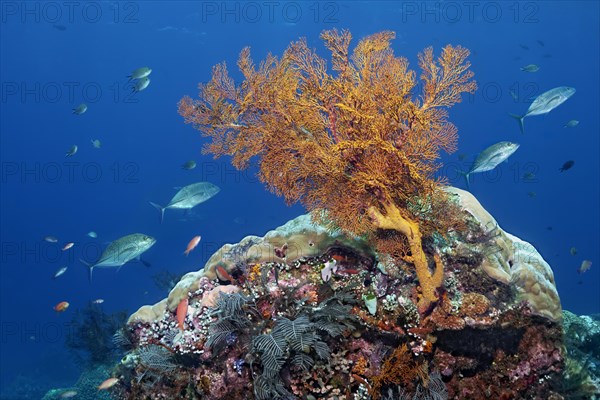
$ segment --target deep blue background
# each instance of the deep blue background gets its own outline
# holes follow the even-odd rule
[[[443,156],[447,167],[442,171],[456,186],[465,187],[455,168],[465,168],[479,151],[500,140],[517,141],[522,147],[493,173],[474,175],[471,190],[504,229],[534,244],[553,268],[564,308],[580,313],[600,312],[599,201],[599,2],[492,2],[469,6],[467,2],[280,2],[270,7],[267,2],[242,3],[202,2],[93,2],[75,7],[72,16],[62,2],[6,2],[1,3],[1,216],[1,384],[6,384],[19,374],[31,375],[51,386],[62,384],[77,376],[77,369],[66,361],[71,359],[64,347],[64,330],[59,327],[90,300],[103,297],[105,311],[135,311],[140,305],[153,303],[167,296],[151,280],[162,268],[178,274],[201,268],[210,254],[225,242],[236,242],[249,233],[261,235],[304,211],[298,206],[286,207],[283,200],[267,193],[251,172],[236,172],[226,159],[216,161],[199,153],[204,140],[177,115],[177,101],[184,95],[196,96],[198,82],[209,80],[212,65],[226,60],[234,77],[239,78],[235,65],[240,50],[248,44],[257,63],[270,51],[280,55],[289,42],[303,36],[328,59],[318,35],[324,28],[349,28],[356,39],[381,30],[394,30],[398,36],[393,45],[396,53],[407,57],[415,69],[418,52],[432,44],[437,54],[445,43],[468,47],[479,90],[449,112],[461,135],[457,154]],[[79,257],[92,260],[106,243],[135,231],[155,236],[159,242],[144,256],[153,266],[130,263],[119,271],[97,269],[91,286]],[[168,209],[163,226],[148,201],[166,204],[177,187],[207,179],[223,188],[216,197],[194,209],[185,222],[183,213]],[[572,98],[547,115],[525,118],[525,136],[507,113],[525,113],[529,99],[556,86],[572,86],[578,90]],[[153,68],[150,87],[132,97],[125,76],[142,65]],[[198,234],[203,235],[201,246],[186,258],[181,254],[190,238]],[[583,258],[595,263],[584,276],[576,273]],[[71,109],[83,101],[90,106],[82,116],[71,115]],[[72,308],[57,315],[52,306],[66,299]],[[181,170],[180,163],[194,158],[199,166],[193,171]],[[541,67],[538,73],[523,73],[519,68],[534,62]],[[70,268],[58,281],[49,278],[62,265]],[[562,173],[557,170],[566,160],[576,160],[573,169]],[[61,253],[58,246],[70,241],[77,242],[72,251]],[[66,160],[63,154],[75,143],[80,152]],[[46,235],[54,235],[61,241],[54,246],[41,240]],[[525,172],[535,172],[536,180],[528,183],[521,178]],[[576,128],[562,128],[571,118],[581,121]],[[99,138],[103,148],[95,150],[89,140]],[[99,235],[96,241],[85,236],[92,229]],[[518,102],[508,93],[512,89],[520,96]],[[577,256],[569,255],[570,247],[577,247]]]

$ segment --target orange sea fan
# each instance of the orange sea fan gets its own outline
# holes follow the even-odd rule
[[[179,104],[179,114],[211,140],[203,150],[216,156],[231,155],[236,168],[246,168],[253,157],[259,161],[259,178],[273,192],[284,197],[287,203],[301,202],[315,215],[348,232],[373,236],[378,229],[393,229],[408,239],[397,242],[404,252],[407,245],[422,289],[423,307],[436,299],[435,290],[443,279],[442,261],[436,258],[437,273],[429,270],[426,256],[421,245],[421,236],[446,229],[445,221],[426,218],[413,212],[415,201],[437,204],[445,201],[445,195],[433,175],[439,167],[440,150],[455,151],[458,129],[448,121],[447,108],[460,101],[462,93],[475,91],[467,50],[459,46],[446,46],[436,60],[430,47],[419,56],[423,89],[419,98],[413,98],[417,83],[416,72],[409,70],[407,59],[395,56],[390,42],[396,35],[389,30],[366,37],[350,52],[351,33],[334,30],[324,31],[321,36],[331,53],[332,72],[327,71],[327,62],[309,47],[305,39],[292,43],[280,58],[270,55],[257,66],[252,62],[249,48],[243,49],[237,62],[245,80],[236,87],[224,63],[214,66],[212,79],[200,88],[199,100],[184,97]]]

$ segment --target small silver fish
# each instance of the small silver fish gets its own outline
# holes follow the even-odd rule
[[[146,77],[145,78],[141,78],[134,86],[132,90],[132,93],[136,93],[142,91],[146,89],[150,83],[150,79]]]
[[[540,69],[538,65],[534,64],[530,64],[526,66],[521,68],[520,67],[521,71],[533,73],[538,71]]]
[[[65,157],[70,157],[77,153],[78,149],[78,147],[77,145],[73,145],[70,149],[65,155]]]
[[[104,301],[105,300],[100,298],[98,299],[97,299],[91,302],[94,304],[102,304]]]
[[[565,128],[569,127],[569,128],[577,126],[579,123],[579,121],[577,120],[571,120],[562,127]]]
[[[101,141],[98,139],[92,139],[91,142],[94,148],[98,149],[101,148]]]
[[[55,237],[50,235],[46,236],[45,235],[44,239],[46,242],[53,243],[57,243],[58,241],[59,240]]]
[[[587,271],[591,268],[592,262],[589,260],[583,260],[581,266],[579,267],[577,272],[581,274],[586,272]]]
[[[195,168],[196,167],[196,163],[194,160],[190,160],[182,164],[182,169],[189,170],[191,170]]]
[[[67,271],[68,267],[66,266],[58,269],[53,276],[53,279],[56,279],[62,275]]]
[[[569,87],[557,87],[541,94],[542,95],[537,96],[530,106],[525,114],[521,116],[514,114],[510,114],[510,116],[518,120],[521,132],[524,133],[524,123],[523,121],[525,117],[530,116],[546,114],[554,109],[571,97],[576,91],[576,89]]]
[[[63,397],[64,399],[68,398],[72,398],[76,396],[77,396],[78,392],[71,390],[64,392],[58,396],[62,399]]]
[[[86,112],[88,107],[87,106],[85,103],[81,103],[81,104],[77,106],[78,107],[72,109],[73,114],[80,115]]]
[[[520,144],[504,141],[495,144],[487,148],[478,155],[469,172],[457,171],[464,176],[466,181],[467,187],[469,187],[469,175],[475,173],[483,172],[492,170],[499,164],[504,161],[518,149]]]
[[[219,187],[209,182],[199,182],[184,187],[179,190],[166,206],[162,206],[156,203],[151,202],[149,203],[161,212],[161,224],[164,218],[164,214],[165,210],[170,208],[177,209],[191,209],[197,205],[206,201],[213,197],[220,191]]]
[[[88,236],[92,238],[97,238],[97,233],[95,231],[91,231],[87,233],[87,237]]]
[[[128,75],[129,81],[136,79],[141,79],[146,77],[150,75],[152,71],[153,70],[148,67],[142,67],[135,70],[130,74],[132,75]]]

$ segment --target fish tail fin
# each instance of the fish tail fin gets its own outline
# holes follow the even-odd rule
[[[470,173],[466,172],[456,169],[455,171],[459,174],[463,176],[465,179],[467,189],[470,190],[470,183],[469,179]]]
[[[156,203],[151,202],[149,203],[161,212],[160,222],[161,224],[163,223],[165,208],[160,205]]]
[[[516,114],[509,114],[511,117],[516,119],[517,120],[518,120],[521,133],[524,134],[524,121],[525,115],[521,116]]]
[[[81,262],[88,267],[89,274],[89,278],[90,284],[92,281],[92,277],[94,265],[88,263],[82,259],[80,259],[80,263]]]

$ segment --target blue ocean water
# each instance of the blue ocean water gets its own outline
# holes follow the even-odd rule
[[[81,371],[64,344],[72,314],[100,297],[104,312],[132,312],[142,305],[155,303],[167,295],[152,279],[163,270],[178,275],[201,268],[210,255],[224,243],[233,243],[250,234],[261,235],[304,211],[299,204],[288,208],[282,199],[267,192],[255,176],[255,170],[236,171],[227,159],[215,160],[199,152],[205,140],[177,115],[177,103],[184,95],[197,96],[197,83],[209,80],[213,64],[226,61],[234,78],[241,78],[235,67],[240,49],[250,45],[255,62],[270,53],[281,54],[290,42],[302,37],[328,59],[318,33],[327,28],[350,29],[356,40],[382,30],[395,30],[394,52],[408,58],[413,69],[418,67],[416,54],[431,45],[437,54],[445,44],[467,46],[479,89],[450,110],[450,118],[459,130],[459,150],[444,157],[445,167],[439,172],[457,186],[465,188],[464,179],[455,171],[468,169],[476,154],[500,140],[520,143],[518,151],[494,171],[473,175],[470,189],[505,230],[533,244],[552,266],[564,309],[580,314],[600,313],[600,160],[599,3],[594,1],[466,2],[377,1],[373,2],[163,2],[157,1],[93,2],[1,2],[1,67],[0,152],[1,162],[0,383],[4,388],[20,376],[30,377],[48,388],[72,383]],[[93,262],[108,242],[137,231],[157,238],[157,243],[143,256],[150,266],[137,262],[127,263],[120,271],[96,269],[91,285],[81,258]],[[180,186],[207,180],[222,188],[217,196],[187,213],[167,209],[163,225],[149,201],[166,204]],[[575,87],[577,94],[548,114],[525,118],[525,135],[508,113],[525,114],[533,97],[558,86]],[[126,76],[143,65],[152,68],[149,88],[133,95]],[[201,234],[200,246],[187,257],[182,255],[190,238]],[[82,102],[89,106],[86,113],[76,116],[70,111]],[[60,301],[68,301],[71,307],[61,314],[52,309]],[[576,272],[584,259],[594,263],[584,275]],[[183,170],[180,165],[191,158],[198,164],[194,170]],[[519,70],[530,63],[540,66],[535,74]],[[55,281],[52,275],[63,265],[69,270]],[[568,159],[575,162],[572,168],[561,173],[559,169]],[[64,155],[75,144],[79,151],[71,158]],[[64,253],[59,249],[69,241],[76,245]],[[42,240],[48,234],[57,237],[58,244]],[[581,121],[576,127],[563,128],[569,120]],[[102,141],[100,150],[91,146],[92,138]],[[86,235],[90,230],[98,233],[95,239]]]

